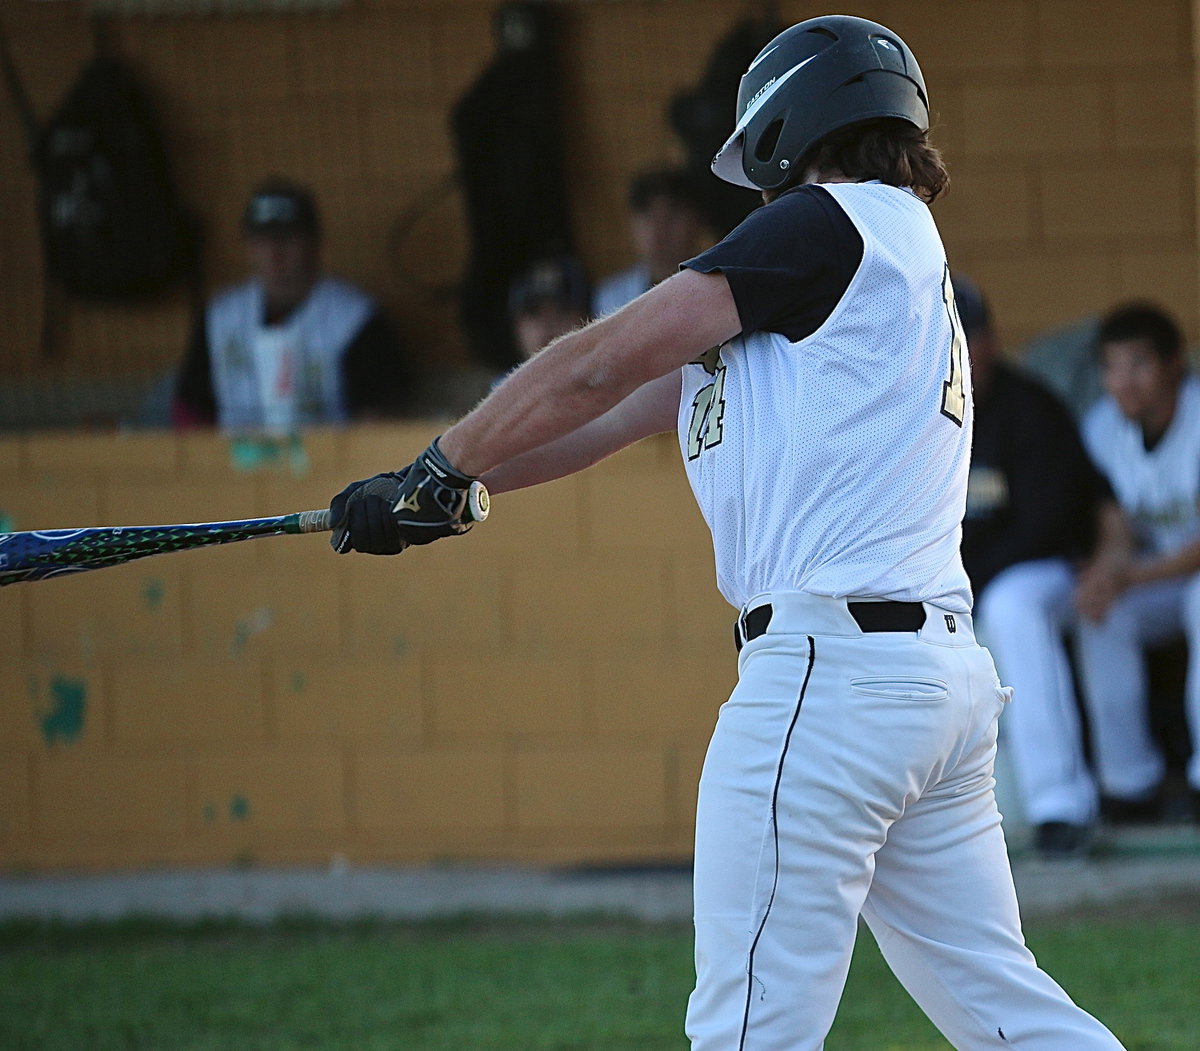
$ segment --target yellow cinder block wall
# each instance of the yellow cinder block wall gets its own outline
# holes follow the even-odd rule
[[[730,610],[715,590],[710,541],[689,491],[673,438],[650,439],[572,479],[496,498],[492,518],[469,535],[389,559],[333,555],[324,536],[286,536],[157,557],[124,566],[3,589],[0,596],[0,866],[8,870],[253,863],[414,863],[455,860],[573,863],[688,859],[695,788],[707,735],[736,674]],[[217,435],[33,436],[0,441],[1,508],[10,529],[219,520],[321,507],[347,481],[408,460],[437,432],[432,424],[312,432],[303,442],[304,464],[289,456],[247,471],[233,465],[231,443]]]

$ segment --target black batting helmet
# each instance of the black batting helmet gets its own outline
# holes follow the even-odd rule
[[[913,53],[897,35],[881,25],[858,17],[837,15],[808,19],[781,33],[760,52],[740,81],[737,103],[737,122],[734,131],[712,161],[712,169],[719,178],[736,185],[761,189],[778,189],[803,175],[794,169],[807,151],[828,134],[849,125],[878,118],[899,118],[924,131],[930,126],[926,87]]]

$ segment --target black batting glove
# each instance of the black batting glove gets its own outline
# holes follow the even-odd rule
[[[457,470],[443,455],[436,440],[408,467],[399,472],[380,475],[351,485],[334,499],[330,508],[334,531],[331,543],[340,554],[352,550],[376,554],[397,554],[409,545],[424,545],[446,536],[460,535],[487,516],[489,504],[487,491],[476,479]]]
[[[435,438],[428,448],[406,469],[393,510],[402,540],[410,545],[422,545],[447,536],[461,535],[469,530],[475,521],[486,518],[488,504],[486,491],[474,477],[461,472],[447,460]]]
[[[333,498],[330,505],[330,519],[333,524],[333,531],[330,542],[334,550],[341,554],[354,550],[364,553],[384,555],[398,554],[408,546],[400,537],[398,524],[392,511],[398,497],[401,483],[408,468],[398,472],[379,474],[369,479],[353,482]]]

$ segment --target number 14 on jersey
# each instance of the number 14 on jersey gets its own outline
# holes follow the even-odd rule
[[[724,387],[726,368],[717,354],[713,375],[713,382],[700,389],[694,397],[688,432],[688,458],[693,461],[705,450],[720,444],[723,437],[723,421],[725,408]]]
[[[943,298],[948,316],[952,334],[949,357],[949,377],[943,384],[941,412],[961,428],[965,417],[966,397],[965,389],[967,362],[967,344],[955,301],[948,264],[944,269],[943,284]]]

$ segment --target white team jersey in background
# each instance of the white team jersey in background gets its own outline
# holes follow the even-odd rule
[[[823,185],[853,221],[864,241],[862,262],[840,302],[819,330],[795,344],[780,334],[763,332],[740,335],[684,369],[678,433],[690,481],[713,536],[719,590],[735,608],[765,591],[796,590],[831,596],[932,602],[957,613],[971,610],[970,588],[959,553],[971,437],[971,398],[965,345],[954,308],[944,250],[928,207],[909,191],[876,183]]]
[[[1189,374],[1180,386],[1175,414],[1165,434],[1150,452],[1146,450],[1140,425],[1125,418],[1112,398],[1105,396],[1090,409],[1083,422],[1083,435],[1088,452],[1109,481],[1120,505],[1133,521],[1141,543],[1152,553],[1174,552],[1200,536],[1200,380]]]
[[[373,301],[363,292],[336,277],[324,276],[318,280],[307,298],[282,325],[265,326],[265,296],[261,284],[253,280],[219,293],[207,309],[207,328],[213,382],[221,427],[232,430],[261,428],[266,421],[260,341],[270,334],[282,337],[293,351],[295,423],[304,425],[345,421],[346,415],[341,366],[342,355],[374,311]]]

